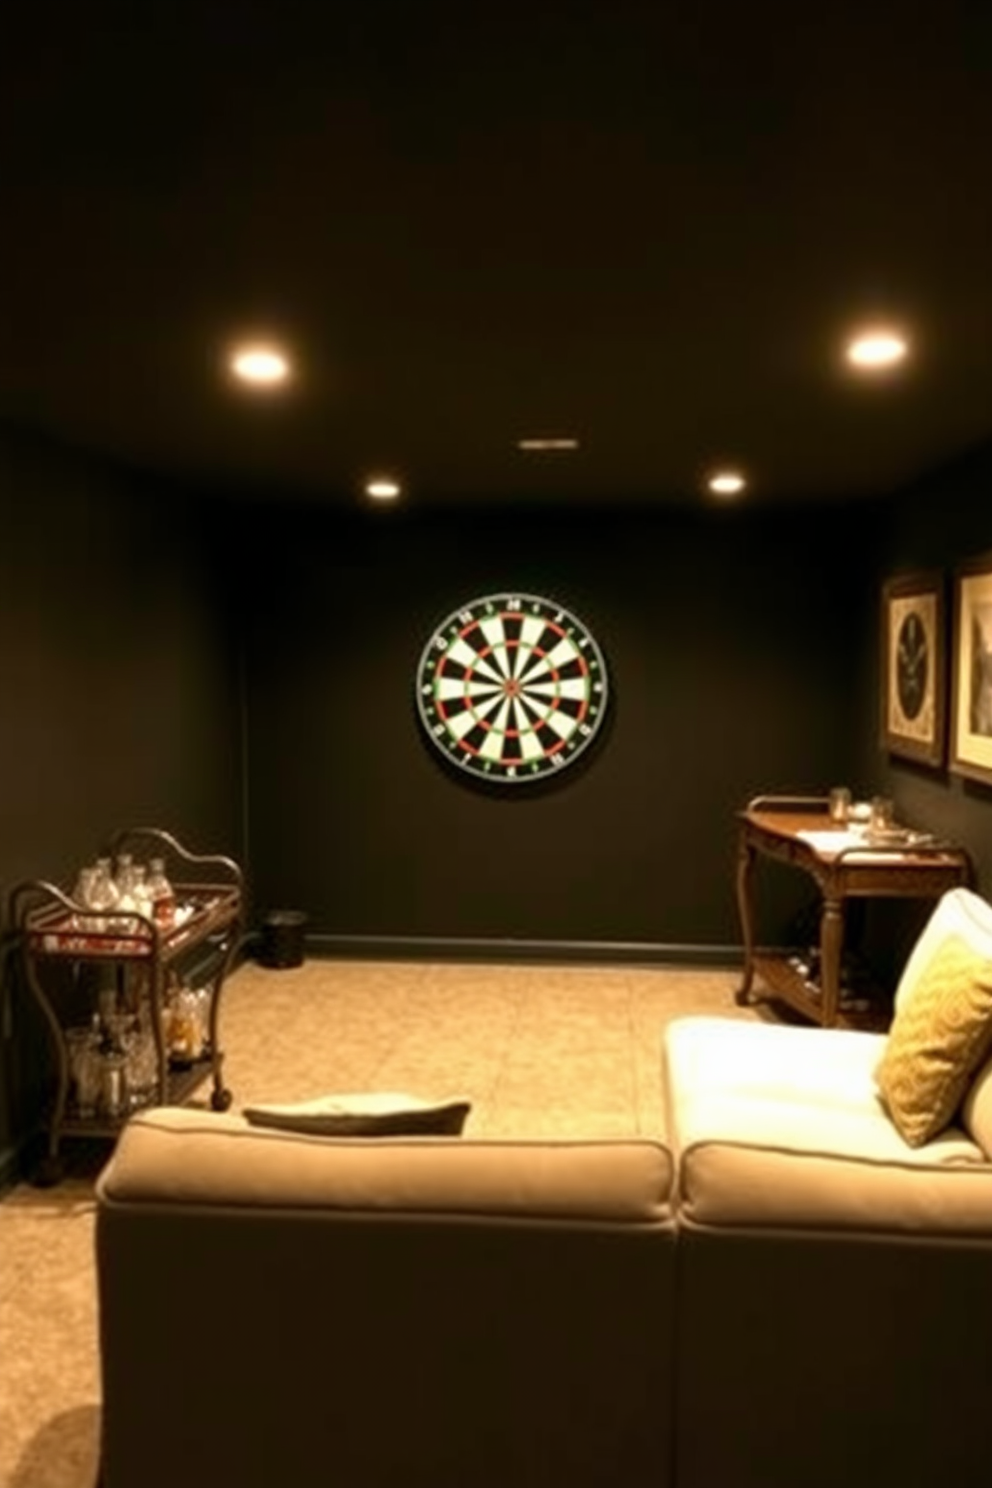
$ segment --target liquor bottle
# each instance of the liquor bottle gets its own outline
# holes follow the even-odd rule
[[[119,896],[115,882],[111,874],[111,861],[109,857],[99,857],[94,868],[94,875],[89,891],[89,907],[97,913],[92,922],[94,932],[99,935],[105,935],[113,932],[116,927],[111,913],[117,907]]]
[[[132,870],[132,879],[131,896],[136,912],[148,919],[153,919],[153,896],[147,878],[147,871],[144,865],[135,865]]]
[[[132,854],[124,852],[117,855],[114,879],[120,901],[124,901],[132,898],[135,879],[135,871]],[[128,903],[125,908],[134,908],[133,904]]]
[[[151,898],[152,912],[151,917],[159,928],[167,928],[172,926],[175,920],[176,901],[174,890],[165,872],[164,859],[156,857],[150,860],[147,887]]]

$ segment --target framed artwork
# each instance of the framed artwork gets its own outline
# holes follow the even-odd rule
[[[956,575],[953,662],[953,684],[951,768],[957,774],[992,784],[992,552],[960,565]]]
[[[884,583],[882,596],[881,675],[881,745],[892,754],[937,767],[944,763],[946,730],[946,657],[944,583],[940,572],[917,572],[896,576]]]

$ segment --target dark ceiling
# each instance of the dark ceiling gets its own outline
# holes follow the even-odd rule
[[[992,23],[985,2],[689,0],[685,3],[325,0],[320,4],[34,1],[5,16],[0,78],[2,193],[0,415],[124,459],[228,488],[295,492],[352,503],[371,469],[399,472],[412,499],[698,500],[702,475],[719,460],[742,464],[764,497],[871,495],[891,489],[992,435]],[[293,390],[266,399],[236,394],[219,371],[226,342],[255,329],[283,338],[299,359]],[[892,317],[912,334],[915,355],[898,374],[871,384],[844,374],[839,349],[853,325]],[[523,456],[515,440],[528,435],[577,435],[578,454]]]

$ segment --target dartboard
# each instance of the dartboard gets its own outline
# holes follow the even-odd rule
[[[502,783],[522,783],[548,776],[574,761],[591,743],[603,720],[607,699],[607,676],[603,657],[593,637],[576,616],[550,599],[527,595],[500,594],[470,601],[442,621],[424,647],[417,673],[417,699],[420,716],[428,736],[441,753],[471,775]]]

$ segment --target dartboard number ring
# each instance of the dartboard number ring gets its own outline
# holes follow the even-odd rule
[[[589,747],[603,722],[608,690],[605,664],[597,643],[576,616],[550,599],[510,593],[475,599],[456,610],[438,627],[424,648],[417,671],[417,700],[420,717],[428,737],[442,754],[473,776],[508,784],[526,783],[559,772]]]

